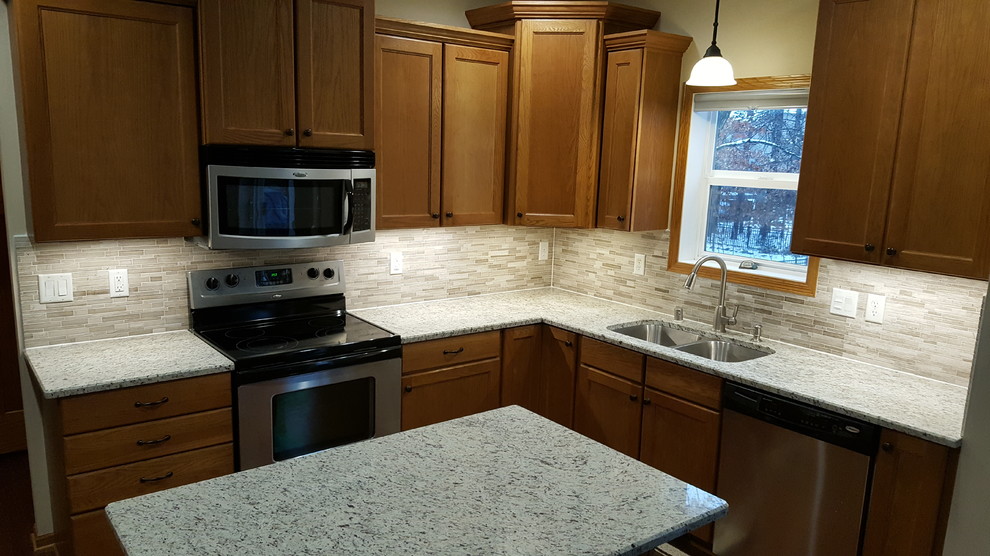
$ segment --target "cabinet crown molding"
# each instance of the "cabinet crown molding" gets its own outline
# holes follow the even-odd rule
[[[471,26],[477,29],[499,28],[523,19],[591,19],[602,20],[617,29],[649,29],[655,27],[660,20],[661,12],[635,7],[603,0],[589,1],[561,0],[513,0],[508,2],[466,11],[465,14]]]
[[[427,40],[472,47],[506,51],[511,51],[515,40],[514,36],[491,32],[437,24],[419,22],[395,18],[376,17],[376,33],[421,40]]]
[[[691,37],[661,32],[647,29],[632,31],[607,35],[603,38],[605,47],[607,52],[639,48],[646,48],[680,53],[684,53],[694,39]]]

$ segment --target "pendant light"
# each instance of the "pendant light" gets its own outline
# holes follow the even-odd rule
[[[716,0],[715,15],[713,26],[713,36],[711,44],[706,51],[704,57],[696,63],[686,84],[693,86],[728,86],[736,84],[731,64],[722,57],[720,50],[716,44],[720,0]]]

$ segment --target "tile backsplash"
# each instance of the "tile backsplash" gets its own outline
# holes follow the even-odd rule
[[[748,330],[755,324],[762,324],[764,337],[960,385],[968,385],[981,308],[988,283],[981,281],[825,259],[821,261],[816,297],[807,297],[729,283],[725,303],[731,307],[739,305],[737,330]],[[626,233],[600,229],[585,230],[557,229],[555,233],[553,285],[564,289],[670,313],[676,305],[684,308],[686,319],[709,323],[718,297],[718,281],[699,278],[693,291],[683,288],[685,275],[667,272],[669,232]],[[829,304],[833,287],[860,291],[859,310],[855,319],[829,314]],[[887,296],[883,324],[866,323],[863,317],[867,292]],[[646,274],[638,277],[632,274],[634,253],[647,255]]]
[[[666,272],[668,232],[627,233],[604,230],[549,229],[501,226],[379,231],[376,242],[334,248],[285,251],[209,251],[180,238],[32,244],[24,236],[15,239],[26,347],[184,329],[188,327],[186,270],[344,259],[349,308],[360,308],[550,286],[671,313],[675,306],[683,306],[688,319],[708,323],[717,297],[717,282],[700,278],[694,292],[683,289],[683,275]],[[729,284],[726,303],[740,306],[738,330],[762,323],[765,337],[965,386],[968,382],[985,282],[850,263],[822,260],[817,296],[812,298]],[[856,320],[829,314],[828,306],[833,286],[887,296],[885,320],[881,326],[863,321],[864,294]],[[75,300],[69,303],[39,304],[37,274],[72,272]],[[108,269],[128,269],[131,296],[111,299],[108,293]],[[388,253],[401,251],[405,267],[402,275],[388,274]],[[646,276],[632,275],[634,252],[647,255]],[[540,241],[552,242],[554,256],[548,261],[536,260]]]

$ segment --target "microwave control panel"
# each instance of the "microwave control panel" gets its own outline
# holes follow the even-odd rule
[[[372,229],[371,219],[372,215],[372,202],[371,179],[355,179],[353,183],[353,202],[351,208],[353,212],[353,217],[352,230],[363,231]]]

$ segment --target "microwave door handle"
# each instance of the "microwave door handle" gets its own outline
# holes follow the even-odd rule
[[[353,222],[353,200],[354,192],[353,183],[349,180],[345,182],[345,206],[346,214],[345,221],[342,232],[342,235],[346,235],[350,233]]]

